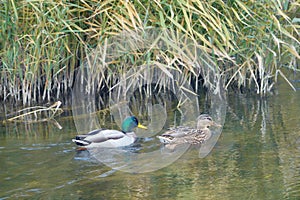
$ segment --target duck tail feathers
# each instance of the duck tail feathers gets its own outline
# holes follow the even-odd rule
[[[161,136],[157,136],[158,139],[159,137],[160,142],[164,144],[168,144],[172,142],[171,141],[169,138]]]
[[[90,144],[90,142],[83,140],[79,140],[76,138],[77,139],[72,139],[72,142],[74,142],[79,146],[86,146]]]

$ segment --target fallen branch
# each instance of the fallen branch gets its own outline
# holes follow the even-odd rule
[[[29,107],[18,111],[17,113],[22,113],[18,115],[11,118],[7,119],[8,122],[16,121],[21,122],[40,122],[53,120],[55,116],[56,116],[60,115],[63,111],[60,107],[62,103],[60,102],[62,101],[58,101],[49,107],[39,106]],[[34,119],[32,119],[33,117],[34,115]]]

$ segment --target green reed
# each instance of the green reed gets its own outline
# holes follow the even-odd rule
[[[62,98],[67,95],[73,86],[76,74],[81,70],[80,66],[88,59],[87,54],[91,52],[106,39],[125,31],[142,30],[151,27],[166,28],[178,33],[185,35],[207,54],[210,58],[210,65],[223,81],[226,88],[233,86],[237,88],[243,87],[252,89],[260,95],[266,95],[273,87],[278,77],[282,77],[293,87],[288,78],[289,72],[298,71],[300,46],[299,35],[299,19],[300,4],[296,1],[277,1],[273,0],[259,1],[224,1],[220,0],[210,1],[186,1],[182,0],[172,1],[126,1],[106,0],[102,1],[82,0],[69,1],[19,0],[1,1],[0,20],[0,96],[1,100],[11,100],[25,104],[42,101],[51,101]],[[156,63],[165,74],[161,78],[163,84],[167,84],[168,71],[177,70],[189,80],[202,77],[207,86],[216,84],[205,73],[205,67],[189,65],[189,53],[185,52],[186,56],[177,56],[177,48],[173,47],[166,52],[160,51],[153,51],[149,58],[162,57],[162,63]],[[99,72],[97,86],[99,90],[105,86],[109,88],[117,84],[115,76],[121,73],[125,73],[131,68],[114,63],[108,64]],[[140,52],[131,52],[127,60],[142,62]],[[170,70],[168,60],[176,60]],[[139,74],[139,65],[135,62],[135,71]]]

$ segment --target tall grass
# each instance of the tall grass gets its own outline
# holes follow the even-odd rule
[[[109,38],[125,31],[144,30],[150,27],[166,28],[186,36],[208,55],[216,67],[215,72],[219,74],[223,80],[226,88],[233,86],[237,88],[243,87],[254,89],[257,94],[265,95],[273,88],[278,76],[282,76],[293,88],[288,79],[289,70],[298,72],[300,45],[299,37],[300,9],[300,2],[287,0],[283,1],[270,0],[262,1],[219,0],[211,1],[185,1],[181,0],[173,1],[140,1],[126,1],[106,0],[102,1],[84,0],[67,1],[21,0],[12,0],[10,1],[1,1],[0,20],[0,96],[2,100],[20,102],[24,104],[41,101],[49,101],[65,98],[74,84],[74,77],[86,58],[86,54],[103,42],[105,38]],[[117,84],[114,75],[120,73],[125,73],[128,68],[116,65],[107,65],[99,83],[109,87]],[[194,72],[200,71],[206,85],[214,85],[213,80],[206,77],[204,68],[197,69],[180,59],[181,73],[189,79],[198,78],[199,74]],[[159,53],[167,60],[176,58],[176,52],[169,51],[168,54]],[[160,65],[162,69],[168,70],[165,65]]]

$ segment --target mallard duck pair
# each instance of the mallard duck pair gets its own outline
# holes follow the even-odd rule
[[[135,127],[146,129],[148,128],[140,124],[135,116],[130,116],[125,119],[122,124],[121,131],[117,130],[113,130],[103,129],[94,130],[86,134],[81,135],[77,135],[75,139],[71,140],[79,146],[86,147],[100,147],[107,148],[127,146],[133,144],[136,139],[136,135],[133,130]],[[207,140],[211,137],[211,132],[209,128],[210,126],[217,125],[208,114],[201,114],[197,119],[197,128],[192,128],[180,126],[178,127],[169,129],[167,132],[158,137],[161,143],[168,145],[175,145],[187,143],[190,144],[198,144],[202,143]]]

